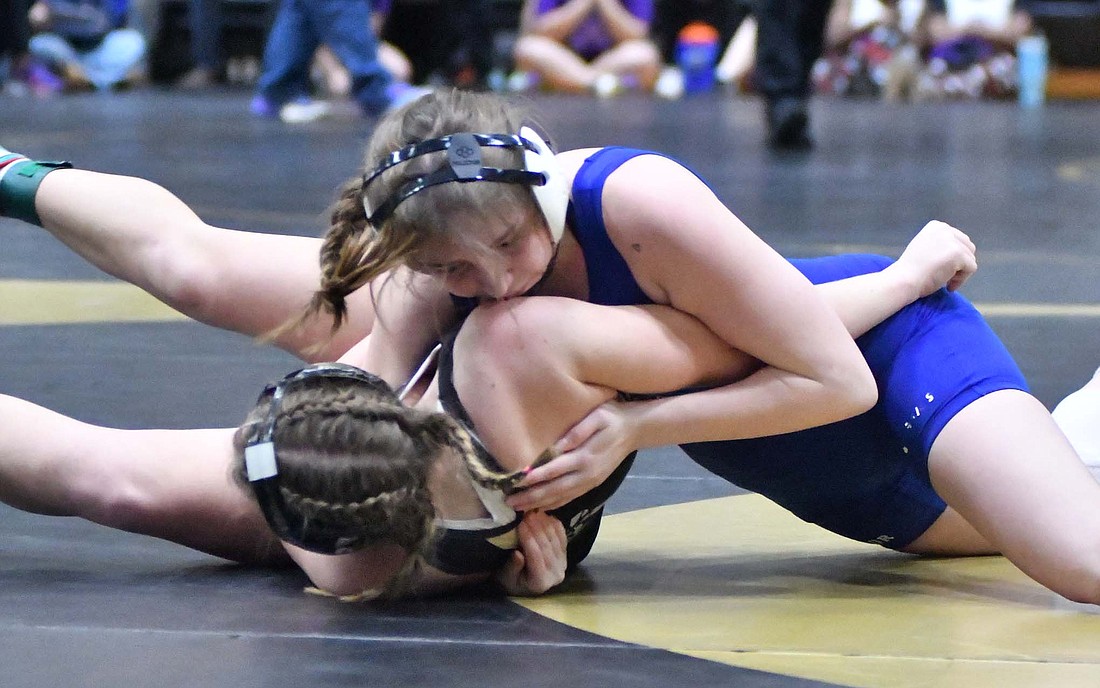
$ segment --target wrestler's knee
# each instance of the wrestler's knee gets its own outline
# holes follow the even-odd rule
[[[105,478],[101,480],[86,479],[75,485],[73,501],[78,505],[78,515],[90,521],[113,528],[134,532],[145,532],[150,524],[163,518],[167,507],[162,500],[155,499],[148,489],[144,489],[134,482],[123,479]]]
[[[191,251],[166,240],[147,249],[147,262],[149,274],[156,275],[156,281],[152,286],[158,297],[173,308],[195,319],[205,321],[217,310],[222,281],[211,268],[209,262]]]
[[[549,297],[515,299],[479,306],[466,320],[456,341],[455,352],[456,360],[473,365],[483,365],[489,362],[496,366],[512,367],[517,366],[524,367],[548,363],[553,359],[556,328],[563,326],[564,319],[560,306],[565,299]]]
[[[1052,586],[1055,590],[1068,599],[1075,602],[1100,605],[1100,538],[1095,538],[1085,554],[1068,565],[1056,575],[1058,579]]]

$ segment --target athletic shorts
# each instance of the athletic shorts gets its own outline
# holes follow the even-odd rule
[[[1005,389],[1028,390],[1017,364],[975,308],[962,295],[943,289],[905,308],[857,340],[877,382],[880,400],[871,411],[838,423],[773,437],[683,445],[688,455],[703,467],[743,488],[763,495],[807,521],[852,539],[902,550],[918,537],[942,514],[946,505],[932,487],[928,471],[928,454],[941,429],[964,407],[986,394]],[[888,257],[866,255],[847,255],[790,261],[816,284],[881,270],[892,262]]]

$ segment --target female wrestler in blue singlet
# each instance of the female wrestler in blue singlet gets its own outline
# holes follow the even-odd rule
[[[951,426],[963,473],[994,460],[1006,459],[1004,477],[1031,473],[1036,464],[1016,466],[1010,454],[1027,452],[1014,443],[1029,441],[1047,456],[1039,482],[1077,497],[1068,509],[1054,504],[1043,510],[1096,525],[1095,484],[1083,477],[1080,462],[1068,450],[1043,408],[1030,397],[1018,367],[977,311],[959,294],[941,288],[911,304],[856,339],[880,386],[880,401],[870,411],[836,423],[774,436],[684,444],[685,452],[703,466],[741,486],[767,496],[804,519],[851,538],[905,551],[944,554],[988,553],[1004,549],[1023,568],[1054,589],[1076,599],[1096,600],[1095,578],[1065,576],[1073,546],[1051,556],[1043,544],[1061,533],[1006,525],[993,513],[1014,499],[1011,494],[977,497],[970,518],[991,529],[982,534],[946,504],[934,485],[928,466],[935,442]],[[479,311],[463,328],[468,340],[493,350],[495,355],[464,359],[465,377],[480,408],[502,405],[487,421],[495,440],[524,428],[499,429],[512,415],[530,420],[530,409],[545,405],[554,370],[576,371],[567,347],[537,346],[568,335],[555,324],[574,329],[580,319],[602,320],[599,310],[573,317],[535,318],[538,324],[521,333],[525,306],[498,305]],[[568,225],[584,254],[589,301],[601,305],[652,303],[606,230],[602,202],[606,180],[625,163],[648,152],[608,147],[588,155],[573,179]],[[819,284],[882,271],[894,261],[880,256],[852,255],[791,261],[811,281]],[[982,398],[1013,418],[1003,429],[1013,438],[999,443],[1002,455],[983,455],[981,443],[958,437],[973,426],[974,403]],[[526,483],[533,488],[509,501],[521,510],[556,504],[548,489],[537,487],[543,478],[555,479],[555,464],[535,469]],[[639,355],[619,338],[608,336],[575,349],[605,350],[618,346],[621,357]],[[950,490],[967,490],[948,469],[937,477]],[[488,401],[508,387],[524,389],[505,401]],[[614,370],[621,362],[603,361],[603,366]],[[506,380],[494,369],[501,365],[508,371]],[[654,382],[660,373],[651,367],[647,373]],[[955,448],[941,464],[951,465]],[[528,385],[515,382],[522,374]]]
[[[1092,553],[1076,561],[1073,529],[1084,526],[1089,534],[1098,533],[1097,490],[1043,408],[1030,395],[1018,367],[977,311],[960,295],[943,288],[911,304],[856,339],[878,383],[879,401],[870,411],[836,423],[775,436],[682,444],[689,457],[717,474],[772,499],[804,519],[851,538],[905,551],[931,553],[1004,553],[1038,580],[1067,596],[1095,602],[1100,594],[1094,570]],[[648,153],[625,149],[603,149],[589,156],[574,177],[570,225],[585,253],[591,301],[608,305],[651,302],[605,229],[601,204],[606,180],[626,162]],[[791,261],[814,284],[880,271],[893,261],[878,256],[854,255]],[[512,505],[523,510],[555,502],[550,490],[537,485],[570,474],[551,465],[534,470],[525,484],[533,488],[510,499]],[[1039,526],[1023,525],[1007,517],[1021,509],[1034,511]],[[987,405],[996,417],[993,428],[977,428]],[[522,341],[553,337],[530,329]],[[539,393],[532,391],[516,405],[534,404]],[[499,343],[491,348],[503,357],[510,348]],[[540,356],[530,349],[522,354],[525,362]],[[477,330],[493,331],[493,323],[479,322]],[[607,403],[628,407],[631,403],[618,400]],[[569,360],[553,362],[570,370]]]
[[[756,237],[694,175],[665,157],[628,154],[597,179],[599,219],[631,279],[620,283],[701,323],[729,350],[743,351],[760,363],[749,375],[677,395],[593,404],[560,441],[548,435],[563,416],[556,406],[577,406],[571,396],[525,398],[532,387],[499,382],[496,393],[518,398],[500,427],[519,426],[542,444],[514,454],[531,460],[552,443],[563,454],[547,465],[532,469],[513,508],[558,507],[600,483],[632,450],[675,443],[689,446],[701,461],[710,461],[702,444],[791,434],[855,417],[869,424],[879,390],[885,389],[881,421],[858,430],[856,437],[892,432],[900,446],[877,483],[899,492],[925,522],[904,529],[880,517],[865,534],[851,524],[829,521],[838,510],[804,495],[814,481],[796,475],[831,472],[831,464],[791,461],[775,494],[808,517],[863,539],[877,540],[912,551],[965,552],[1001,550],[1036,579],[1074,599],[1095,599],[1100,588],[1100,554],[1075,539],[1100,540],[1100,501],[1095,483],[1080,484],[1080,464],[1042,406],[1021,390],[1012,370],[990,385],[935,387],[921,364],[892,362],[898,354],[919,353],[938,342],[920,333],[926,319],[948,307],[950,320],[963,311],[954,299],[930,300],[906,316],[857,347],[837,315],[803,276]],[[454,296],[506,302],[520,295],[548,295],[595,302],[601,285],[588,264],[597,262],[565,215],[574,178],[594,150],[552,154],[515,111],[488,94],[433,93],[381,122],[372,139],[365,173],[349,181],[334,212],[334,225],[321,247],[322,288],[313,310],[329,306],[337,324],[351,317],[329,354],[348,347],[344,360],[377,372],[393,385],[408,378],[439,333],[455,322]],[[243,286],[278,283],[278,303],[268,288],[262,298],[246,291],[230,308],[218,280],[160,280],[143,262],[195,265],[192,241],[151,237],[141,221],[103,207],[103,186],[118,183],[16,161],[0,183],[0,201],[8,184],[14,207],[120,275],[140,284],[193,284],[215,307],[197,310],[204,321],[247,332],[293,309],[308,271],[287,241],[220,233],[190,221],[187,235],[202,235],[201,247],[216,246],[215,267],[234,257],[223,272]],[[849,330],[860,333],[945,280],[913,278],[870,258],[864,266],[812,264],[844,273],[892,274],[894,285],[861,294],[873,316]],[[462,332],[492,342],[507,326],[486,315],[509,309],[507,302],[475,313]],[[317,329],[280,331],[276,343],[304,354],[317,339]],[[846,487],[865,515],[896,508],[896,503]],[[611,386],[616,358],[575,383]],[[111,221],[77,222],[72,208],[96,205]],[[505,433],[494,427],[487,442],[498,457],[511,454]],[[530,355],[546,342],[537,337],[525,347],[499,353],[502,361]],[[927,453],[927,482],[920,467],[903,467],[906,450]],[[607,353],[638,358],[638,342],[618,343]],[[666,393],[673,388],[641,381],[628,391]],[[949,506],[926,504],[928,481]],[[368,283],[373,294],[346,304],[345,298]],[[510,372],[520,379],[541,366],[516,364]],[[957,351],[929,356],[942,368]],[[808,264],[802,267],[813,279],[829,279]],[[1022,525],[1014,515],[1021,511],[1037,516]],[[371,336],[359,346],[351,343],[368,328]],[[769,455],[778,445],[760,442]],[[881,467],[871,458],[867,475]]]
[[[845,421],[787,434],[750,439],[686,444],[683,448],[692,459],[735,484],[768,497],[807,520],[854,539],[904,549],[935,522],[946,506],[929,482],[927,455],[940,430],[966,405],[985,394],[1004,389],[1028,391],[1018,367],[977,311],[960,295],[943,289],[906,307],[856,340],[879,386],[879,401],[872,410]],[[569,223],[585,253],[591,302],[607,305],[652,303],[609,238],[604,224],[601,200],[606,179],[624,163],[649,151],[607,147],[588,157],[574,179]],[[893,261],[884,256],[846,255],[791,261],[815,285],[881,270]]]

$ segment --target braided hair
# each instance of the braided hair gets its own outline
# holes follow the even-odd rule
[[[447,449],[463,460],[473,480],[486,487],[510,491],[526,472],[501,472],[467,430],[449,415],[406,407],[385,383],[340,377],[308,377],[286,387],[274,422],[272,439],[278,448],[278,488],[287,509],[320,528],[345,534],[341,539],[350,550],[388,543],[399,546],[408,553],[400,569],[383,590],[366,591],[353,599],[396,598],[406,594],[416,574],[430,555],[436,533],[436,514],[429,485],[431,471]],[[233,437],[237,456],[233,476],[242,485],[249,484],[243,459],[245,447],[254,442],[272,402],[263,396]]]

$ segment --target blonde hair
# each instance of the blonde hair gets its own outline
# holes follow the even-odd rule
[[[287,385],[274,421],[273,440],[278,449],[278,488],[288,509],[321,528],[343,532],[351,548],[394,543],[409,553],[399,571],[382,591],[367,591],[361,597],[397,598],[403,596],[431,551],[435,534],[435,512],[428,484],[430,472],[446,448],[455,452],[463,461],[473,479],[484,486],[509,491],[526,473],[522,471],[509,473],[498,470],[465,428],[446,414],[405,407],[384,383],[373,384],[359,379],[317,376],[299,380]],[[240,485],[248,485],[244,461],[244,448],[255,441],[268,422],[272,396],[263,396],[234,435],[234,477]]]
[[[432,92],[384,118],[376,128],[368,147],[363,168],[343,185],[330,214],[330,227],[323,239],[320,257],[322,279],[303,319],[327,310],[334,318],[333,330],[337,329],[347,316],[346,296],[403,263],[430,238],[448,235],[451,213],[471,210],[483,212],[486,207],[519,204],[540,218],[531,188],[521,184],[455,183],[432,187],[405,200],[380,227],[370,227],[363,204],[364,176],[375,170],[390,153],[412,144],[460,132],[515,133],[530,117],[515,104],[493,94],[449,89]],[[431,172],[446,164],[445,153],[426,154],[386,170],[370,185],[393,193],[404,181]],[[487,165],[497,164],[516,152],[483,149]]]

